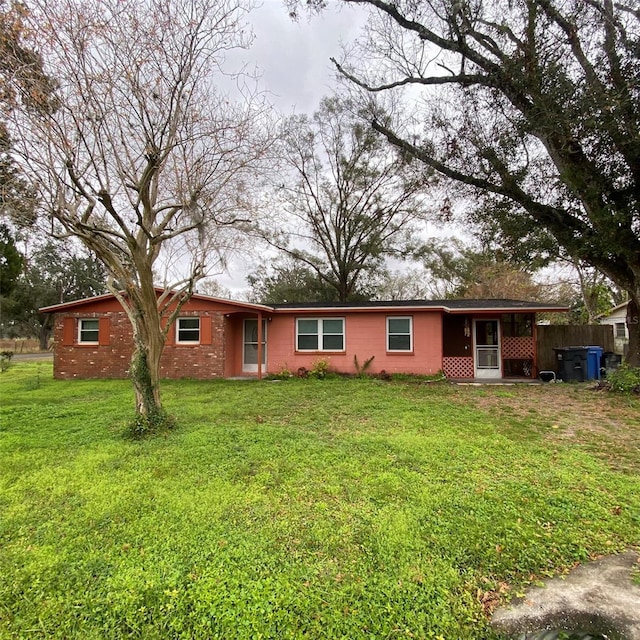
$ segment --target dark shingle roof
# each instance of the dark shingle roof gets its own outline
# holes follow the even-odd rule
[[[309,309],[338,309],[389,308],[395,307],[402,308],[411,308],[434,309],[449,311],[480,310],[490,311],[495,310],[555,310],[562,311],[568,308],[557,304],[504,299],[444,299],[440,300],[404,300],[349,302],[324,302],[290,303],[273,304],[269,305],[275,309]]]

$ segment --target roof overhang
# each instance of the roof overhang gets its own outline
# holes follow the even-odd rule
[[[270,314],[274,312],[273,308],[266,305],[232,300],[195,293],[190,296],[190,300],[201,300],[210,302],[228,307],[237,308],[238,312],[246,311],[253,312],[261,312]],[[58,304],[40,308],[39,313],[60,313],[75,309],[79,307],[98,302],[116,299],[116,296],[112,293],[107,293],[101,295]],[[162,292],[162,289],[155,288],[157,293]]]

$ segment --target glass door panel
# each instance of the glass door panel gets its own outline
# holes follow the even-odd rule
[[[244,319],[243,356],[243,372],[257,372],[258,368],[258,323],[257,319]],[[266,320],[262,320],[262,362],[263,368],[266,364],[266,337],[267,325]]]

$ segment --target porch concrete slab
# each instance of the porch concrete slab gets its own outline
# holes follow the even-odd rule
[[[529,589],[524,598],[514,601],[508,606],[498,608],[494,614],[491,623],[496,630],[510,637],[537,631],[550,630],[559,630],[589,633],[597,636],[621,640],[640,640],[640,585],[633,581],[633,574],[640,571],[640,553],[630,550],[621,554],[604,557],[577,567],[566,576],[551,579],[544,586]]]

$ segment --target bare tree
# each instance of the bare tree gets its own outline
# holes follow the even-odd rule
[[[352,50],[338,66],[346,79],[370,96],[399,91],[427,96],[430,108],[424,111],[417,102],[415,127],[403,130],[401,126],[373,118],[373,126],[398,148],[420,160],[456,185],[489,204],[484,210],[501,220],[503,232],[527,237],[531,230],[546,229],[570,256],[594,266],[629,293],[630,364],[640,366],[640,68],[640,11],[631,0],[396,0],[344,0],[371,8],[371,22],[359,49]],[[308,0],[307,4],[322,6],[324,0]]]
[[[337,300],[344,301],[362,296],[362,283],[381,269],[384,256],[397,254],[415,231],[415,223],[424,219],[427,211],[426,194],[429,173],[421,163],[389,150],[382,139],[363,121],[350,100],[339,98],[325,98],[312,118],[305,115],[292,117],[284,124],[281,147],[286,168],[279,187],[277,211],[286,214],[275,221],[271,220],[262,230],[263,236],[273,245],[316,273],[319,279],[335,290]]]
[[[42,54],[45,70],[58,81],[55,110],[14,110],[11,133],[24,171],[36,186],[55,234],[77,236],[108,268],[110,288],[128,315],[133,330],[134,350],[131,368],[138,417],[149,427],[164,420],[159,387],[159,365],[168,330],[199,280],[207,275],[207,267],[219,245],[219,235],[247,218],[251,178],[269,148],[264,105],[252,93],[236,103],[216,83],[229,88],[240,78],[223,73],[226,52],[249,45],[244,18],[250,7],[241,0],[120,0],[58,1],[33,0],[27,20],[34,47]],[[183,247],[183,276],[158,294],[153,276],[169,247]]]

